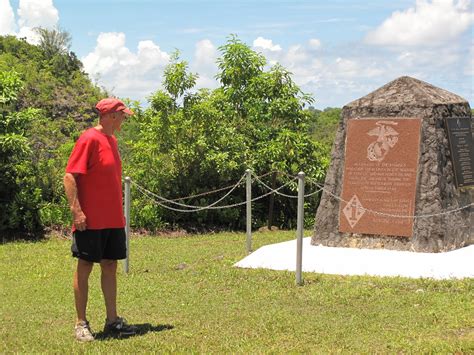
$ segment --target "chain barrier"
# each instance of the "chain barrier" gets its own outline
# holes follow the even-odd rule
[[[236,203],[222,206],[215,206],[225,199],[237,188],[242,185],[245,178],[245,173],[236,184],[226,187],[202,193],[180,198],[168,199],[161,196],[148,190],[132,180],[130,181],[138,190],[142,194],[154,203],[162,207],[173,211],[186,213],[203,211],[204,210],[223,209],[237,207],[246,204],[246,201]],[[274,193],[281,196],[294,199],[298,198],[298,196],[285,194],[279,191],[289,185],[298,178],[287,173],[283,173],[278,171],[273,171],[268,173],[258,176],[252,172],[252,182],[256,182],[267,188],[268,192],[260,196],[251,199],[251,203],[257,201]],[[470,204],[454,209],[438,213],[419,215],[402,215],[386,213],[377,211],[362,207],[358,207],[359,210],[376,215],[387,217],[407,219],[428,218],[447,215],[452,213],[456,213],[468,208],[474,206],[474,202]],[[207,206],[198,206],[181,203],[176,201],[207,195],[230,189],[224,196]],[[279,187],[274,189],[260,179],[276,172],[285,175],[292,179]],[[349,202],[338,196],[327,189],[321,184],[312,178],[306,177],[306,180],[318,188],[314,192],[304,195],[305,198],[312,196],[323,191],[340,202],[348,204]],[[167,205],[170,204],[188,209],[177,208]]]
[[[237,187],[241,185],[244,178],[245,178],[245,173],[241,178],[232,188],[228,193],[218,200],[211,204],[207,206],[196,206],[179,203],[174,200],[167,199],[152,192],[141,186],[137,183],[132,180],[131,183],[136,186],[140,193],[141,193],[151,201],[159,205],[164,208],[177,212],[182,212],[186,213],[193,212],[198,212],[203,210],[231,208],[239,206],[246,204],[246,201],[239,202],[234,204],[222,206],[214,206],[222,201],[234,191]],[[254,202],[282,189],[290,184],[293,181],[288,181],[288,182],[276,189],[273,189],[269,192],[260,196],[253,198],[250,202]],[[167,205],[164,203],[171,203],[178,206],[188,208],[187,210],[183,209],[174,208]],[[268,173],[259,177],[255,176],[257,178],[259,178],[268,175]],[[155,198],[160,200],[164,202],[153,199]]]
[[[285,194],[272,189],[272,188],[263,182],[258,176],[254,176],[255,181],[256,181],[272,192],[276,193],[278,195],[289,198],[297,199],[298,197],[299,196]],[[322,188],[319,188],[319,189],[311,193],[304,195],[305,198],[308,197],[312,196],[322,191]],[[288,174],[286,174],[287,176],[292,178],[293,179],[297,179],[297,177],[294,177]],[[252,175],[254,175],[253,172]]]
[[[230,185],[225,187],[205,192],[197,194],[190,195],[185,197],[181,197],[172,199],[166,199],[167,202],[171,202],[183,200],[192,199],[192,198],[206,196],[215,193],[227,190],[232,188],[236,185]],[[258,177],[258,178],[262,178],[271,174],[278,171],[273,171],[266,173],[259,176]],[[133,180],[132,183],[134,183]]]
[[[142,191],[146,191],[147,193],[148,194],[165,202],[173,204],[182,207],[194,209],[198,210],[204,207],[198,206],[189,205],[177,202],[176,203],[177,199],[167,199],[152,192],[140,186],[136,183],[132,181],[133,184]],[[231,190],[228,192],[221,198],[210,205],[205,207],[207,208],[206,209],[217,204],[223,200],[228,196],[239,186],[240,186],[245,177],[245,173],[235,185],[231,186]]]
[[[391,214],[377,211],[369,209],[362,207],[357,207],[359,210],[381,216],[394,218],[411,219],[431,218],[434,217],[447,215],[452,213],[456,213],[463,210],[474,206],[474,202],[466,205],[452,210],[448,210],[443,212],[431,214],[415,215],[403,215]],[[332,197],[339,201],[348,204],[351,202],[345,200],[328,190],[323,187],[320,188]],[[310,178],[307,178],[308,181],[315,185],[319,187],[322,185]]]

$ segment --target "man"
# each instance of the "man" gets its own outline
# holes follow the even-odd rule
[[[101,268],[101,285],[106,307],[106,317],[104,332],[113,335],[134,335],[136,328],[127,324],[125,320],[117,315],[116,301],[117,291],[117,260],[126,258],[126,249],[125,222],[122,205],[121,161],[114,132],[121,130],[121,125],[126,116],[134,113],[121,101],[114,98],[108,98],[99,101],[96,106],[100,116],[98,125],[85,131],[78,139],[69,159],[64,178],[65,191],[73,217],[73,240],[71,249],[73,256],[78,258],[77,267],[73,280],[73,284],[77,317],[75,328],[75,338],[80,341],[92,341],[94,338],[86,316],[86,311],[88,296],[88,280],[94,263],[99,263]]]

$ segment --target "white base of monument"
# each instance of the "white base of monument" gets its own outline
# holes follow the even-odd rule
[[[388,276],[399,276],[413,278],[428,278],[439,279],[462,278],[474,278],[473,262],[474,258],[474,245],[443,253],[421,253],[380,249],[363,249],[316,246],[310,245],[311,237],[303,238],[303,247],[302,268],[303,272],[314,272],[328,274],[351,275]],[[290,241],[269,245],[262,247],[235,264],[234,266],[244,268],[260,268],[295,271],[296,267],[296,239]]]

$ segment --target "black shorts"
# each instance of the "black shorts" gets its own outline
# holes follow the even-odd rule
[[[98,263],[103,259],[116,260],[125,259],[127,255],[126,246],[126,236],[124,228],[115,228],[113,229],[87,230],[81,231],[76,230],[73,234],[73,239],[71,249],[73,256],[84,260]]]

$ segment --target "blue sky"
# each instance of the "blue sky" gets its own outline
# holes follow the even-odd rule
[[[365,95],[399,76],[409,75],[461,95],[473,106],[474,46],[473,34],[474,18],[471,0],[461,0],[297,1],[220,1],[82,0],[0,0],[0,34],[14,34],[27,37],[32,44],[37,40],[31,29],[36,26],[51,27],[59,26],[72,34],[72,49],[84,63],[85,69],[95,81],[115,95],[146,102],[146,97],[160,88],[163,70],[174,50],[179,48],[182,58],[189,62],[190,69],[200,75],[197,86],[214,88],[218,85],[214,78],[217,70],[215,61],[219,55],[218,49],[230,34],[235,34],[255,50],[264,54],[271,65],[278,62],[292,72],[294,79],[304,92],[312,94],[317,108],[332,106],[341,107],[353,100]]]

